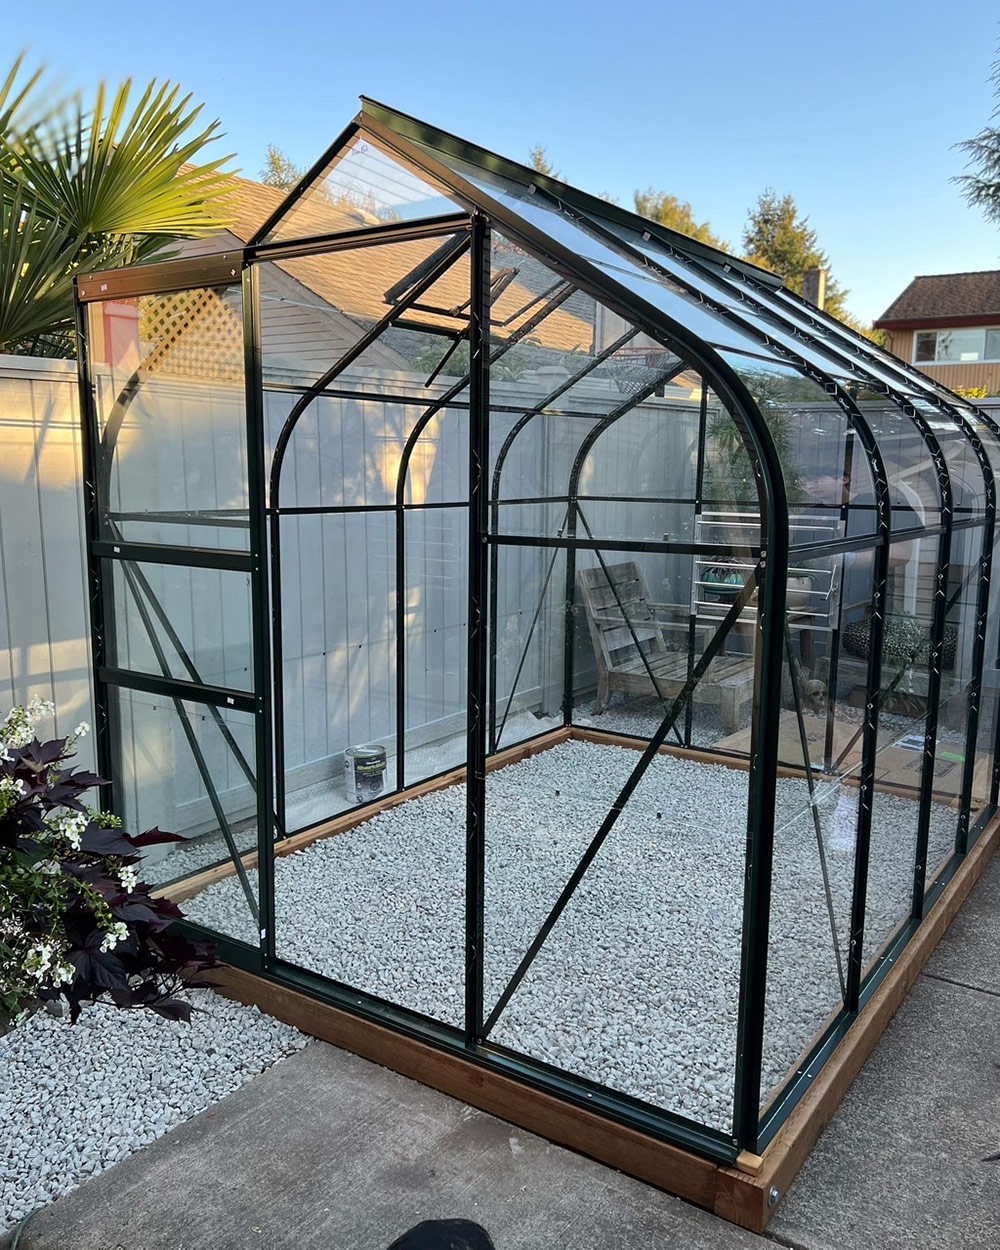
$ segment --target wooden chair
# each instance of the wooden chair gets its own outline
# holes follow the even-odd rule
[[[642,696],[656,694],[665,699],[677,697],[688,678],[687,629],[686,610],[679,606],[651,602],[644,576],[637,562],[629,561],[605,566],[579,570],[577,579],[595,653],[599,690],[594,714],[603,714],[615,690]],[[718,706],[726,734],[739,730],[741,708],[753,698],[754,670],[752,656],[716,656],[693,693],[696,701]],[[665,640],[664,631],[682,631],[682,650],[670,650]]]

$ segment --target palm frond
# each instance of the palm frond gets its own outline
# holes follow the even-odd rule
[[[129,113],[132,82],[126,80],[111,96],[102,84],[89,114],[78,99],[66,103],[59,126],[50,120],[24,128],[13,126],[0,139],[0,166],[38,195],[39,211],[67,219],[80,234],[97,235],[162,234],[177,237],[198,237],[219,231],[227,224],[223,204],[231,186],[222,168],[233,158],[229,154],[200,164],[191,164],[206,145],[220,138],[218,119],[199,130],[196,125],[203,106],[192,106],[192,95],[181,96],[178,86],[150,84]]]
[[[228,155],[196,164],[205,146],[220,138],[219,122],[200,123],[201,109],[174,84],[151,82],[132,107],[133,84],[128,80],[112,91],[101,85],[88,112],[78,96],[57,96],[41,85],[42,70],[25,77],[23,54],[0,84],[0,351],[32,350],[60,353],[72,344],[73,278],[84,270],[131,264],[162,252],[173,240],[216,233],[227,225],[226,207],[232,184],[224,166],[232,159]]]
[[[11,192],[0,197],[0,352],[18,350],[24,343],[43,336],[63,337],[73,326],[73,279],[82,268],[101,267],[118,263],[124,254],[112,244],[95,244],[79,234],[70,223],[54,222],[39,210],[38,202],[26,188],[15,186]]]

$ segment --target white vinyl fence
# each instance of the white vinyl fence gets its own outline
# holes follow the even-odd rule
[[[79,412],[75,362],[0,356],[0,712],[35,695],[53,700],[57,708],[56,732],[66,734],[82,720],[93,721],[90,667]],[[93,764],[89,739],[80,745],[79,763]]]

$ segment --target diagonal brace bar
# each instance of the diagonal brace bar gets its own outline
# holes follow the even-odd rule
[[[666,738],[712,661],[721,649],[732,628],[749,602],[756,588],[761,567],[758,563],[726,614],[684,687],[673,701],[658,729],[644,750],[636,766],[623,786],[590,844],[497,1002],[484,1027],[484,1035],[488,1036],[519,985],[538,952],[565,909],[572,896]]]

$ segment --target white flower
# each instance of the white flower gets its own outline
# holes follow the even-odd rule
[[[53,970],[51,981],[53,985],[68,984],[72,982],[76,975],[76,970],[71,964],[64,962],[60,962]]]
[[[103,952],[108,952],[114,949],[123,940],[128,937],[128,927],[122,922],[115,922],[105,934],[102,940],[100,950]]]
[[[30,950],[24,964],[25,970],[38,981],[42,981],[51,966],[52,957],[54,948],[50,943],[42,941],[34,945]]]
[[[121,884],[126,893],[131,893],[135,887],[138,881],[138,873],[136,867],[132,865],[122,866],[119,875]]]
[[[44,717],[53,715],[55,711],[55,707],[52,701],[37,696],[31,699],[26,709],[28,719],[34,723]]]
[[[89,723],[85,721],[81,721],[74,731],[72,737],[76,739],[83,737],[90,732],[90,727]]]
[[[50,829],[67,840],[73,850],[80,850],[82,835],[90,820],[89,816],[83,812],[79,813],[72,812],[57,817],[47,822]]]

